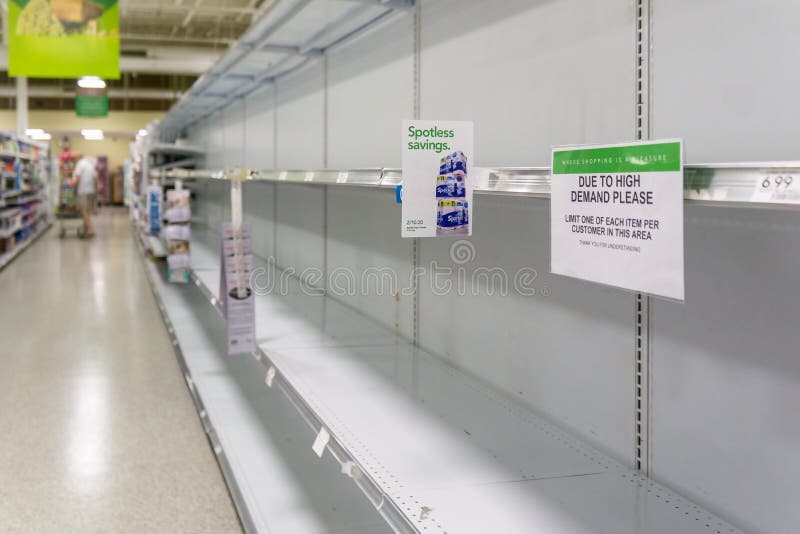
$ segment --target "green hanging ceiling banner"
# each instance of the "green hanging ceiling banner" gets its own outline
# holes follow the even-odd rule
[[[8,33],[9,75],[45,78],[78,78],[84,76],[96,76],[106,79],[118,79],[120,75],[119,66],[119,13],[118,0],[8,0],[9,29]]]
[[[75,105],[77,117],[104,117],[108,116],[109,106],[109,102],[107,94],[107,88],[84,88],[78,87],[76,93]]]

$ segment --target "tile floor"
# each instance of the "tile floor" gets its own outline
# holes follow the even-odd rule
[[[89,242],[70,237],[60,240],[55,226],[0,273],[0,433],[0,532],[170,532],[241,532],[241,528],[223,480],[192,403],[151,291],[123,209],[106,207],[96,219],[97,237]]]

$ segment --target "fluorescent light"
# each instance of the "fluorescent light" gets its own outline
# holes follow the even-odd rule
[[[42,132],[41,134],[37,134],[31,135],[31,139],[38,141],[48,141],[52,139],[52,135],[48,133]]]
[[[100,78],[96,76],[85,76],[80,78],[77,83],[79,87],[84,88],[88,88],[99,89],[107,87],[105,81]]]
[[[144,129],[140,129],[138,132],[138,135],[143,137],[148,135],[148,131]]]
[[[37,135],[41,135],[45,133],[43,129],[31,128],[29,128],[25,130],[26,137],[27,136],[32,137]]]
[[[103,135],[103,131],[100,129],[84,129],[80,131],[84,138],[88,140],[102,140],[104,136]]]

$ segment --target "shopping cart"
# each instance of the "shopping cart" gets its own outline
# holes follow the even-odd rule
[[[82,237],[83,229],[83,223],[81,214],[77,204],[77,200],[76,183],[70,178],[62,178],[59,193],[59,202],[56,214],[56,217],[59,223],[59,238],[65,238],[69,231],[74,231],[78,237]]]

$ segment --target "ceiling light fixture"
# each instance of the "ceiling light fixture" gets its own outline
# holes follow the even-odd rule
[[[105,81],[100,78],[96,76],[85,76],[80,78],[77,83],[79,87],[84,88],[101,89],[106,87]]]
[[[104,138],[102,129],[84,129],[80,131],[84,138],[88,140],[101,140]]]
[[[32,140],[39,141],[49,141],[52,139],[52,135],[48,133],[44,132],[40,133],[38,133],[30,136]]]
[[[41,135],[45,133],[43,129],[33,128],[29,128],[25,130],[25,135],[31,137],[38,135]]]
[[[144,129],[140,129],[138,132],[138,135],[143,137],[148,135],[148,131]]]

